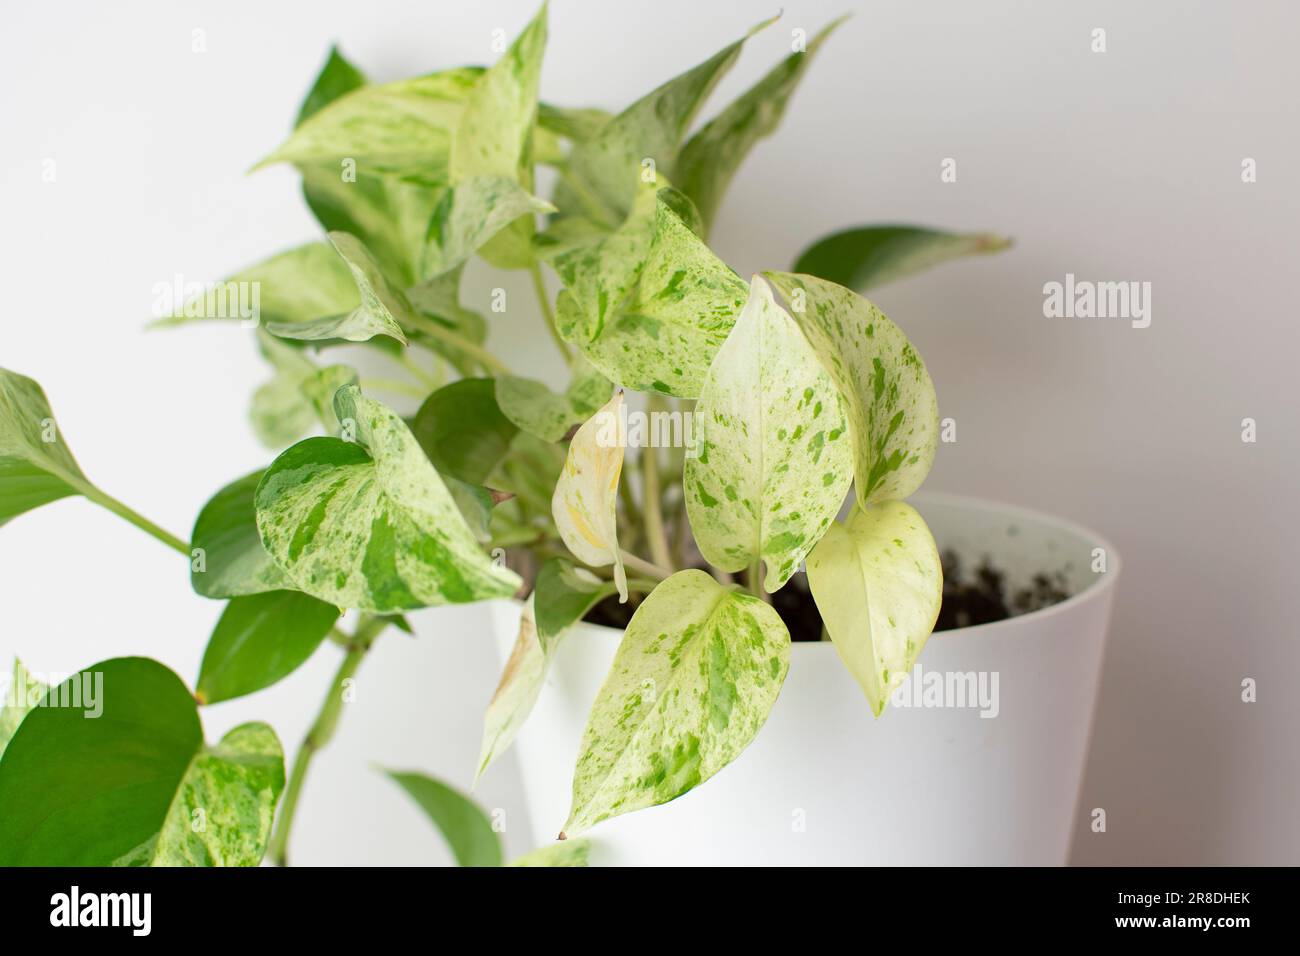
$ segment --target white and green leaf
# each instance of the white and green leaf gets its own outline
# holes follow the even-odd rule
[[[934,627],[942,600],[942,569],[934,540],[920,515],[906,502],[891,501],[854,509],[845,525],[834,523],[808,558],[807,573],[811,590],[827,630],[843,662],[861,686],[876,717],[883,712],[891,692],[906,678]]]
[[[264,547],[299,590],[336,605],[384,613],[435,605],[511,596],[521,583],[513,572],[496,566],[483,552],[448,488],[400,416],[382,404],[364,397],[355,385],[342,387],[334,398],[336,415],[356,441],[327,438],[306,439],[284,452],[267,470],[256,491],[257,520]]]
[[[685,458],[683,486],[692,532],[704,558],[723,571],[736,572],[762,559],[766,564],[765,589],[771,593],[783,586],[837,515],[852,480],[853,459],[844,407],[834,384],[790,316],[774,300],[767,282],[755,275],[749,299],[706,376],[695,412],[704,436],[697,456]]]
[[[31,676],[19,660],[15,657],[8,685],[0,683],[0,758],[25,717],[40,701],[48,689],[42,682]]]
[[[612,384],[582,357],[578,356],[573,363],[569,388],[562,394],[554,393],[542,382],[513,375],[498,375],[495,380],[495,398],[501,412],[518,428],[548,442],[560,442],[574,426],[584,421],[609,399]]]
[[[851,290],[812,276],[770,272],[765,274],[790,305],[790,312],[839,389],[847,408],[854,452],[855,487],[860,505],[905,498],[919,487],[930,470],[937,449],[939,420],[934,385],[921,357],[902,332],[874,305]]]
[[[583,839],[566,839],[534,850],[510,863],[510,867],[585,867],[589,866],[590,850],[590,841]]]
[[[555,212],[555,206],[533,195],[514,179],[500,176],[476,176],[446,190],[434,210],[427,231],[423,273],[434,276],[456,268],[513,222],[523,216]]]
[[[64,442],[43,389],[35,380],[0,367],[0,525],[29,510],[70,495],[84,493],[90,485]]]
[[[546,676],[549,660],[538,639],[534,615],[534,596],[530,596],[522,609],[517,637],[504,667],[496,689],[484,715],[484,726],[475,783],[491,764],[509,748],[536,703]]]
[[[774,609],[759,599],[719,584],[704,571],[684,570],[663,581],[646,599],[631,619],[608,676],[593,705],[583,737],[573,785],[573,806],[564,832],[578,833],[609,817],[668,802],[709,779],[738,756],[760,730],[780,692],[789,664],[789,633]]]

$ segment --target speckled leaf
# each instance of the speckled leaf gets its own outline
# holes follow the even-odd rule
[[[301,340],[341,339],[354,342],[366,341],[377,335],[387,335],[405,344],[407,339],[398,320],[410,306],[398,292],[391,288],[374,258],[357,238],[347,233],[335,232],[329,234],[330,241],[351,272],[360,298],[360,305],[347,314],[328,315],[301,322],[268,322],[265,329],[274,335]]]
[[[673,176],[677,186],[694,201],[705,223],[712,224],[725,190],[742,162],[756,143],[774,132],[779,124],[787,104],[813,57],[830,33],[843,21],[842,17],[823,28],[809,43],[805,51],[792,53],[754,85],[693,135],[683,148]]]
[[[552,515],[561,538],[572,553],[583,562],[595,568],[612,564],[621,601],[627,601],[626,578],[617,540],[616,519],[617,493],[625,451],[620,412],[625,398],[621,389],[576,432],[570,443],[565,463],[552,498]]]
[[[590,848],[590,841],[583,839],[569,839],[541,847],[528,853],[508,865],[512,867],[585,867],[589,866]]]
[[[703,556],[721,570],[735,572],[762,558],[766,564],[765,589],[771,593],[783,586],[837,515],[852,480],[852,452],[843,405],[836,388],[789,315],[774,300],[768,283],[755,275],[748,302],[709,370],[695,411],[704,438],[698,456],[685,459],[684,488],[692,531]]]
[[[605,124],[590,138],[575,145],[568,162],[572,176],[584,186],[609,222],[618,222],[627,214],[632,204],[643,159],[653,159],[659,170],[672,178],[681,142],[710,92],[739,56],[744,40],[768,24],[770,20],[755,26],[744,38],[731,44],[704,62],[665,83],[630,106]],[[561,199],[560,205],[567,209],[577,206]],[[564,197],[566,190],[558,190],[556,195]]]
[[[164,820],[148,863],[153,866],[256,866],[261,862],[269,839],[275,807],[285,782],[283,754],[278,738],[268,725],[254,722],[238,726],[225,735],[217,745],[202,748],[189,765]]]
[[[818,240],[801,253],[794,266],[795,273],[805,273],[862,292],[960,257],[1002,251],[1011,245],[1010,239],[990,233],[959,234],[905,225],[865,226],[841,231]]]
[[[306,118],[283,144],[254,168],[260,168],[280,161],[301,164],[354,160],[360,171],[423,177],[427,179],[446,177],[453,130],[457,127],[466,99],[482,72],[481,68],[461,68],[382,85],[364,86],[335,99]]]
[[[270,686],[291,673],[308,659],[332,629],[340,615],[337,607],[297,591],[277,590],[232,599],[219,619],[206,647],[195,690],[202,703],[211,704],[249,694]]]
[[[491,764],[509,748],[533,708],[541,690],[550,661],[538,640],[534,614],[534,596],[530,596],[522,611],[516,641],[502,672],[496,689],[484,715],[484,726],[477,771],[475,777],[475,783]]]
[[[481,808],[466,796],[445,784],[425,775],[417,773],[387,771],[387,775],[404,789],[426,814],[448,843],[459,866],[466,867],[496,867],[502,864],[501,841],[490,820]]]
[[[27,511],[67,496],[84,492],[89,483],[65,444],[43,390],[37,381],[0,367],[0,525]]]
[[[533,195],[513,179],[499,176],[476,176],[460,183],[445,192],[434,212],[428,230],[423,273],[433,276],[448,271],[462,264],[475,252],[507,226],[522,216],[556,211],[551,204]]]
[[[910,672],[937,620],[942,596],[942,571],[935,543],[921,516],[905,502],[893,501],[861,508],[856,506],[845,525],[833,524],[809,557],[807,567],[809,583],[820,614],[842,660],[863,689],[875,715],[880,717],[891,693]]]
[[[581,349],[593,366],[615,383],[635,389],[691,398],[696,397],[714,355],[726,338],[748,295],[747,284],[710,251],[682,216],[678,192],[668,189],[658,191],[651,236],[645,259],[621,304],[612,298],[596,299],[604,311],[593,314],[581,295],[562,290],[557,301],[557,325],[562,335]]]
[[[338,429],[332,409],[332,395],[338,388],[357,379],[356,370],[346,365],[317,366],[301,348],[259,329],[256,335],[260,350],[274,371],[273,377],[254,391],[249,412],[254,433],[266,447],[278,450],[300,437],[319,422],[330,434]]]
[[[495,380],[495,399],[502,413],[517,427],[548,442],[557,442],[563,439],[574,425],[583,422],[608,400],[612,387],[610,382],[579,355],[574,361],[570,385],[563,394],[556,394],[541,382],[513,375],[499,375]]]
[[[192,548],[201,551],[202,562],[191,562],[191,584],[196,593],[211,598],[227,598],[255,594],[292,587],[287,577],[281,572],[263,546],[257,529],[254,502],[255,490],[264,472],[259,469],[223,487],[204,505],[195,522],[191,537]]]
[[[441,477],[401,418],[386,406],[364,397],[356,386],[346,386],[335,395],[335,411],[346,432],[354,429],[356,442],[332,438],[307,439],[286,451],[270,466],[258,487],[255,498],[259,531],[265,548],[298,589],[338,606],[387,613],[426,606],[510,596],[519,586],[519,578],[507,569],[496,567],[482,551]]]
[[[142,865],[255,865],[261,859],[284,774],[279,744],[265,725],[244,725],[214,747],[205,748],[195,700],[177,676],[159,662],[143,658],[118,658],[93,665],[51,690],[45,702],[59,700],[63,706],[38,706],[26,716],[0,762],[0,865],[79,866]]]
[[[601,579],[561,558],[552,558],[545,562],[538,573],[533,598],[538,641],[547,655],[552,654],[560,639],[569,628],[583,619],[596,603],[618,592],[614,582]]]
[[[778,696],[789,665],[789,633],[774,609],[759,599],[720,585],[704,571],[684,570],[663,581],[646,599],[631,619],[608,676],[591,710],[573,782],[573,805],[565,833],[578,833],[609,817],[668,802],[707,780],[737,757],[760,730]]]
[[[274,323],[284,325],[305,322],[323,317],[346,315],[358,306],[360,299],[350,272],[331,245],[323,242],[313,242],[296,247],[234,274],[222,283],[228,288],[210,290],[190,298],[171,316],[159,318],[150,325],[158,327],[181,325],[204,320],[237,321],[242,318],[229,307],[228,283],[247,284],[249,303],[255,287],[260,324]]]
[[[48,688],[41,682],[30,675],[19,660],[15,658],[10,678],[7,684],[0,682],[0,757],[2,757],[7,745],[28,712],[38,704]]]
[[[932,381],[922,359],[904,335],[876,306],[852,291],[813,276],[771,272],[766,274],[787,301],[792,315],[840,391],[847,407],[854,452],[855,486],[860,504],[906,498],[921,485],[933,462],[938,440],[937,399]]]

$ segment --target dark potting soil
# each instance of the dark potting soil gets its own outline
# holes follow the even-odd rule
[[[1054,605],[1070,597],[1063,574],[1041,572],[1033,576],[1029,586],[1008,593],[1004,572],[993,566],[987,556],[969,572],[956,553],[946,549],[941,554],[944,582],[941,608],[935,627],[936,632],[994,622]],[[820,641],[822,634],[823,622],[808,589],[806,576],[794,575],[784,588],[772,595],[773,605],[785,623],[794,641]],[[615,596],[596,605],[586,617],[585,621],[621,629],[625,628],[635,610],[636,603],[619,604]]]

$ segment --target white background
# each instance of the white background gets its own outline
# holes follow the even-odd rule
[[[781,130],[745,164],[724,205],[712,244],[740,272],[787,267],[806,242],[840,226],[887,221],[1005,232],[1017,241],[1009,254],[955,264],[882,290],[876,297],[925,355],[959,440],[942,448],[928,488],[979,494],[1049,510],[1097,527],[1126,558],[1082,805],[1108,809],[1108,833],[1079,831],[1072,859],[1080,863],[1300,863],[1297,671],[1297,329],[1292,295],[1296,253],[1300,7],[1285,3],[787,3],[784,19],[754,40],[714,103],[747,86],[787,51],[792,27],[812,30],[844,9],[858,8],[811,69]],[[332,40],[376,80],[489,59],[492,29],[514,35],[532,14],[532,2],[28,3],[7,8],[0,43],[3,304],[0,364],[41,380],[82,468],[101,486],[183,536],[211,492],[270,459],[246,427],[247,395],[266,375],[247,332],[217,327],[145,333],[155,282],[214,279],[317,234],[289,169],[242,174],[281,140]],[[434,611],[432,636],[386,635],[366,664],[334,745],[318,759],[300,809],[295,850],[298,863],[441,862],[447,853],[417,812],[372,765],[422,769],[467,786],[497,666],[482,612]],[[183,561],[157,543],[84,501],[69,498],[0,528],[0,660],[18,652],[34,671],[72,670],[123,653],[156,656],[191,681],[220,606],[191,594]],[[651,4],[555,0],[542,92],[552,103],[619,107],[729,42],[777,4],[664,0]],[[210,737],[245,719],[269,719],[293,750],[338,661],[330,646],[289,679],[262,694],[204,712]],[[1151,281],[1153,324],[1043,318],[1042,285],[1072,272],[1086,279]],[[554,370],[524,282],[475,270],[467,279],[466,304],[485,310],[489,287],[503,283],[517,305],[497,320],[489,342],[520,369]],[[531,846],[512,764],[503,761],[478,790],[484,804],[505,811],[512,854]],[[1259,703],[1240,702],[1242,678],[1258,679]],[[1258,160],[1258,183],[1241,183],[1242,158]],[[1241,443],[1242,418],[1258,420],[1258,443]],[[1092,28],[1107,29],[1108,52],[1090,53]],[[958,182],[939,182],[944,157],[957,159]],[[206,30],[206,53],[191,52],[192,30]],[[57,182],[42,182],[43,160],[56,161]]]

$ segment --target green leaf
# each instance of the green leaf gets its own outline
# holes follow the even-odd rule
[[[38,703],[48,689],[44,684],[30,675],[19,660],[15,657],[10,681],[7,686],[0,684],[0,758],[25,717]]]
[[[434,211],[426,238],[424,274],[432,276],[448,271],[460,265],[506,227],[522,216],[557,211],[550,203],[533,195],[513,179],[499,176],[479,176],[467,180],[446,191]]]
[[[27,511],[67,496],[84,492],[89,483],[65,444],[43,390],[36,381],[0,367],[0,525]]]
[[[736,572],[762,558],[766,563],[765,589],[771,593],[783,586],[837,515],[852,480],[852,453],[843,404],[833,382],[789,315],[775,302],[767,282],[755,275],[748,302],[708,372],[696,411],[705,441],[697,456],[685,458],[684,491],[691,527],[703,557],[723,571]]]
[[[229,288],[246,283],[251,302],[255,290],[258,319],[263,326],[268,324],[287,325],[349,313],[359,305],[359,296],[350,271],[331,246],[322,242],[312,242],[289,250],[233,275],[214,288],[188,298],[176,314],[156,320],[150,327],[167,327],[207,320],[231,321],[240,319],[229,307]]]
[[[359,170],[432,179],[446,178],[452,135],[459,122],[466,98],[482,72],[480,68],[460,68],[387,84],[361,87],[332,101],[306,117],[284,144],[253,168],[257,169],[278,162],[313,164],[354,160]]]
[[[774,609],[759,599],[722,586],[702,570],[684,570],[663,581],[636,611],[620,644],[610,672],[593,706],[583,738],[573,784],[573,805],[565,833],[578,833],[606,818],[670,801],[710,778],[739,755],[765,722],[782,686],[789,664],[789,633]]]
[[[273,377],[255,390],[250,407],[250,421],[259,440],[269,448],[280,449],[303,435],[319,422],[330,433],[338,429],[331,405],[332,395],[339,387],[357,380],[357,371],[348,365],[317,366],[304,352],[302,348],[259,329],[256,334],[259,349],[274,371]]]
[[[354,342],[361,342],[382,334],[406,344],[407,340],[398,319],[409,306],[396,290],[391,288],[374,258],[357,238],[346,233],[329,233],[330,241],[351,272],[360,298],[360,305],[344,315],[327,315],[300,322],[268,322],[265,329],[273,335],[302,340],[342,339]]]
[[[846,17],[841,17],[822,29],[808,45],[806,51],[791,54],[690,138],[682,150],[674,175],[677,186],[693,200],[706,224],[712,224],[724,193],[740,165],[756,143],[776,131],[789,100],[816,52],[828,36]]]
[[[191,561],[191,584],[196,593],[211,598],[228,598],[249,595],[293,587],[263,547],[256,523],[254,493],[265,470],[257,470],[223,487],[202,508],[196,520],[191,537],[192,548],[201,553],[201,560]]]
[[[570,386],[563,394],[555,394],[542,382],[513,375],[499,375],[495,381],[495,398],[502,414],[520,429],[548,442],[560,442],[572,427],[584,421],[610,398],[612,383],[580,356],[574,362]]]
[[[510,863],[511,867],[585,867],[589,866],[590,841],[583,839],[566,839],[534,850]]]
[[[533,597],[537,635],[540,645],[549,657],[563,634],[572,626],[581,621],[594,606],[618,591],[613,581],[603,580],[561,558],[551,558],[544,563],[538,573]]]
[[[834,524],[810,555],[807,567],[809,583],[820,614],[842,660],[861,686],[877,718],[884,710],[890,693],[906,678],[932,631],[940,609],[943,585],[940,559],[933,539],[921,516],[905,502],[893,501],[861,508],[856,506],[846,525]]]
[[[411,431],[439,473],[473,485],[483,485],[508,453],[518,429],[502,413],[494,396],[494,381],[486,378],[466,378],[442,387],[429,395],[415,415],[411,425]]]
[[[301,105],[295,124],[295,128],[330,103],[342,96],[366,85],[364,74],[342,55],[337,45],[333,45],[326,60],[311,89]]]
[[[441,477],[401,418],[386,406],[364,397],[356,386],[345,386],[335,396],[335,411],[346,433],[355,432],[355,442],[332,438],[310,438],[291,447],[270,466],[258,487],[255,498],[259,531],[266,549],[298,589],[340,607],[390,613],[424,606],[510,596],[519,587],[519,578],[507,569],[495,567],[482,551]]]
[[[682,195],[666,188],[656,194],[648,246],[635,239],[637,211],[626,228],[588,250],[581,265],[571,262],[556,265],[567,285],[557,299],[557,327],[563,337],[579,347],[592,365],[613,382],[630,388],[690,398],[696,398],[713,357],[726,338],[748,295],[748,285],[709,250],[682,215]],[[644,247],[644,260],[636,262]]]
[[[620,222],[631,209],[644,159],[654,160],[657,169],[673,180],[680,145],[693,120],[716,84],[735,62],[746,39],[768,24],[770,20],[754,27],[744,38],[731,44],[701,64],[665,83],[630,106],[605,124],[597,133],[575,144],[568,161],[570,173],[595,196],[596,208],[590,212],[609,222]],[[557,190],[558,204],[567,210],[578,204],[567,200],[566,190]]]
[[[460,305],[460,289],[463,267],[457,267],[408,289],[406,293],[411,306],[419,313],[443,328],[476,345],[482,345],[486,337],[486,326],[482,316]],[[409,337],[446,358],[463,376],[474,375],[480,367],[478,358],[445,339],[417,328],[408,329]]]
[[[279,590],[232,599],[222,614],[207,645],[195,690],[202,703],[211,704],[252,693],[270,686],[289,674],[306,661],[329,633],[340,615],[338,608],[296,591]]]
[[[239,727],[215,747],[205,748],[195,700],[177,676],[158,662],[142,658],[117,658],[89,667],[50,691],[42,704],[27,715],[0,761],[0,865],[103,866],[118,864],[256,865],[264,854],[274,808],[284,781],[283,760],[273,732],[262,724]]]
[[[447,842],[459,867],[494,867],[502,865],[502,850],[499,838],[486,814],[469,798],[445,784],[419,773],[386,771],[387,775],[404,789],[428,816]]]
[[[537,121],[538,126],[546,130],[572,142],[585,142],[593,139],[612,117],[606,110],[592,108],[567,108],[554,106],[543,102],[539,104]]]
[[[938,411],[934,386],[922,360],[905,336],[876,306],[850,290],[812,276],[770,272],[765,274],[790,305],[790,312],[839,389],[847,407],[854,452],[855,486],[860,504],[906,498],[920,486],[932,465],[938,442]]]
[[[484,726],[475,784],[491,763],[508,749],[533,708],[541,690],[549,665],[549,660],[538,640],[534,614],[534,597],[530,596],[522,611],[516,641],[504,667],[497,687],[484,715]]]
[[[1011,240],[991,233],[959,234],[906,225],[887,225],[862,227],[841,231],[818,240],[800,254],[794,266],[794,272],[812,275],[861,292],[922,271],[951,260],[969,255],[995,253],[1010,247]]]

